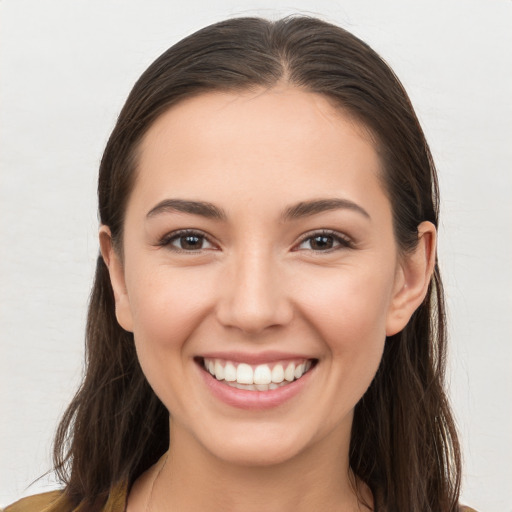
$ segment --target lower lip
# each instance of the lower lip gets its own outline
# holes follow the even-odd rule
[[[255,410],[262,410],[274,408],[283,404],[301,392],[310,379],[310,375],[314,371],[315,367],[312,368],[300,378],[288,384],[272,390],[264,391],[258,391],[244,390],[232,387],[223,381],[219,381],[201,367],[198,367],[206,385],[214,396],[228,405],[242,409]]]

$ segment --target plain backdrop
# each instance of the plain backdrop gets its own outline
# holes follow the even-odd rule
[[[57,487],[49,476],[28,487],[30,483],[50,468],[51,441],[58,420],[78,385],[82,369],[84,320],[97,250],[96,173],[102,150],[124,100],[137,77],[164,49],[195,30],[227,17],[257,15],[274,19],[295,12],[315,15],[345,27],[372,45],[392,66],[407,88],[424,128],[438,166],[442,196],[442,218],[439,253],[447,292],[450,327],[449,390],[460,429],[465,456],[463,501],[483,512],[512,512],[512,206],[512,2],[508,0],[339,0],[252,1],[228,0],[4,0],[0,2],[0,345],[0,506],[23,496]]]

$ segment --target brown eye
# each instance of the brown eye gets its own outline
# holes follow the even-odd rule
[[[201,249],[202,247],[203,238],[196,235],[184,235],[186,236],[181,236],[177,238],[181,249],[190,250],[194,250]]]
[[[331,250],[335,250],[352,246],[351,240],[341,234],[333,232],[323,232],[313,234],[303,239],[301,243],[299,244],[298,249],[307,250],[311,250],[317,252],[327,252]]]
[[[323,236],[316,236],[312,238],[311,239],[310,245],[313,250],[321,250],[330,249],[333,247],[334,243],[334,238],[331,236],[327,236],[321,235]]]
[[[160,245],[167,247],[171,250],[178,252],[194,252],[212,248],[213,246],[202,233],[191,231],[182,231],[178,232],[172,233],[167,236],[161,241]]]

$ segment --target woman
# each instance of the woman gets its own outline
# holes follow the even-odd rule
[[[275,22],[254,18],[233,19],[207,27],[173,46],[151,65],[134,86],[107,144],[99,174],[100,249],[88,318],[86,378],[58,428],[54,463],[65,490],[24,499],[6,510],[89,511],[301,510],[459,511],[460,455],[456,432],[443,387],[445,340],[443,291],[436,260],[438,197],[436,174],[428,146],[405,91],[388,66],[367,45],[340,28],[312,18],[292,17]]]

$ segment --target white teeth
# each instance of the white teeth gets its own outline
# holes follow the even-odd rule
[[[228,362],[225,367],[224,370],[224,379],[229,382],[233,382],[237,380],[237,370],[233,364]]]
[[[236,375],[236,379],[238,383],[243,384],[253,384],[253,371],[250,365],[244,363],[240,363],[237,368]]]
[[[228,384],[239,389],[266,391],[285,385],[299,378],[312,367],[312,361],[308,360],[296,365],[294,362],[289,362],[285,370],[280,362],[275,364],[272,369],[266,364],[257,365],[254,369],[251,365],[244,363],[239,363],[235,366],[232,362],[226,362],[216,359],[210,359],[204,358],[204,366],[207,371],[219,381],[223,380]]]
[[[284,379],[290,382],[294,380],[295,376],[294,375],[295,367],[294,363],[289,363],[285,371],[284,372]]]
[[[226,384],[232,387],[243,390],[260,391],[266,391],[276,389],[288,383],[284,382],[278,384],[273,383],[267,384],[240,384],[237,382],[226,382]]]
[[[220,362],[221,361],[216,360],[215,365],[215,376],[217,380],[224,380],[225,376],[225,372],[224,368]]]
[[[258,385],[269,385],[272,381],[272,373],[270,369],[267,365],[260,365],[255,368],[254,373],[254,383]]]
[[[300,378],[303,375],[304,371],[305,365],[306,364],[302,363],[295,368],[294,375],[296,379]]]
[[[283,382],[284,378],[284,370],[282,365],[281,364],[277,364],[272,370],[271,375],[271,379],[272,383],[278,383]]]

